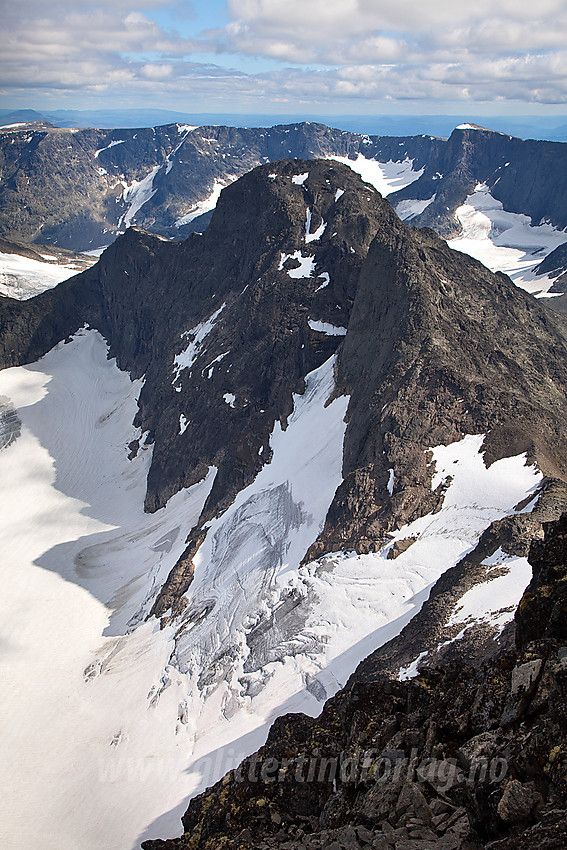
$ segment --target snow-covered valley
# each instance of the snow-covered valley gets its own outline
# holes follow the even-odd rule
[[[239,493],[230,507],[211,522],[195,560],[196,570],[182,616],[164,626],[146,617],[156,594],[185,547],[185,539],[197,520],[216,474],[213,467],[203,481],[175,495],[161,511],[144,515],[143,504],[151,446],[129,461],[127,444],[142,435],[131,426],[141,385],[117,369],[99,332],[83,330],[34,364],[0,372],[0,391],[9,435],[0,454],[2,529],[2,571],[1,632],[3,688],[0,698],[4,749],[1,830],[4,845],[21,849],[39,845],[48,850],[122,850],[136,847],[144,837],[176,835],[187,798],[213,782],[263,742],[272,719],[291,710],[317,714],[364,656],[400,631],[422,604],[433,582],[472,548],[489,523],[508,514],[538,487],[542,476],[519,455],[485,468],[480,453],[482,434],[433,450],[434,482],[448,485],[442,509],[401,528],[380,552],[363,556],[341,551],[302,566],[303,555],[319,533],[340,478],[348,396],[329,399],[334,389],[334,356],[307,377],[305,393],[294,397],[294,411],[284,432],[277,422],[270,441],[272,456],[252,484]],[[386,557],[394,542],[411,536],[416,542],[393,561]]]

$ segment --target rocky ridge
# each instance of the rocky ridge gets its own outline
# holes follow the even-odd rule
[[[365,712],[382,704],[383,719],[396,715],[410,693],[419,709],[407,722],[399,717],[382,743],[396,765],[407,742],[422,748],[426,717],[436,712],[435,690],[448,692],[450,681],[433,666],[441,643],[456,637],[447,627],[448,613],[472,583],[488,578],[483,561],[500,549],[511,554],[524,554],[543,521],[556,518],[566,506],[567,325],[503,276],[452,250],[430,229],[407,228],[384,199],[343,164],[328,160],[286,160],[257,168],[224,190],[206,233],[174,243],[132,227],[110,247],[92,269],[27,302],[0,301],[0,363],[5,367],[33,361],[86,324],[98,329],[110,344],[110,355],[135,378],[145,376],[136,422],[153,451],[145,509],[157,511],[176,491],[202,480],[211,466],[217,469],[215,482],[196,526],[184,530],[187,546],[146,613],[175,626],[180,642],[193,624],[187,594],[194,577],[194,560],[210,524],[257,475],[271,457],[271,437],[276,427],[286,430],[295,398],[305,391],[305,376],[336,356],[333,399],[348,397],[341,484],[335,493],[322,533],[303,558],[305,563],[339,551],[383,552],[393,532],[417,518],[441,509],[451,475],[433,488],[432,448],[483,434],[484,465],[522,454],[544,474],[540,487],[510,516],[487,527],[476,548],[436,584],[422,618],[363,664],[350,684]],[[460,795],[438,803],[424,794],[429,811],[418,812],[420,796],[396,813],[379,807],[398,840],[438,840],[444,820],[459,823],[467,840],[476,841],[485,827],[462,817],[468,811]],[[340,816],[330,813],[323,842],[343,840],[342,828],[355,827],[356,842],[369,826],[363,817],[346,822],[346,811],[357,812],[349,787],[341,799]],[[204,693],[240,661],[224,644],[204,662],[198,686]],[[475,736],[504,715],[508,680],[468,723]],[[430,654],[421,678],[412,684],[383,684],[383,674],[414,661],[417,647]],[[453,650],[474,664],[497,650],[492,629]],[[203,819],[195,802],[191,841],[212,841],[220,821]],[[443,762],[455,741],[463,743],[452,725],[444,739],[432,731],[430,755]],[[305,825],[331,793],[330,782],[292,816]],[[311,720],[281,721],[279,727],[311,745]],[[349,702],[344,729],[368,740],[367,717],[361,727]],[[254,672],[261,671],[254,642],[270,620],[245,636]],[[457,674],[470,706],[474,701],[470,688],[476,666]],[[391,547],[392,570],[401,552],[414,544],[409,537]],[[528,793],[512,785],[502,809]],[[333,752],[342,740],[341,722],[333,720]],[[9,408],[5,412],[8,435],[19,426]],[[292,593],[280,608],[283,619],[296,604]],[[542,791],[538,785],[531,790],[530,817]],[[257,803],[283,825],[283,815],[268,805]],[[432,830],[421,837],[409,834],[408,826]],[[438,726],[454,701],[440,704]],[[274,617],[276,641],[286,629]],[[518,656],[508,671],[533,659]],[[132,458],[140,450],[139,440],[128,447]],[[241,817],[257,816],[244,808]]]

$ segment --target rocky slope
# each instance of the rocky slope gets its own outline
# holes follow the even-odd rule
[[[144,850],[215,848],[317,848],[394,850],[479,850],[484,847],[509,850],[532,847],[561,848],[567,840],[566,734],[567,666],[566,628],[567,514],[545,527],[545,539],[532,544],[530,555],[534,575],[516,614],[516,647],[474,669],[461,661],[422,671],[411,682],[399,682],[381,675],[369,677],[359,671],[344,690],[328,702],[317,720],[298,715],[284,716],[272,727],[266,746],[190,804],[183,818],[184,836],[178,840],[144,842]]]
[[[560,229],[567,227],[567,210],[564,203],[566,146],[561,143],[523,140],[466,125],[456,129],[448,140],[425,136],[403,137],[365,136],[332,129],[319,124],[309,123],[269,128],[193,127],[178,125],[132,130],[72,130],[35,126],[0,130],[0,233],[8,238],[53,244],[81,251],[108,244],[131,223],[170,238],[184,237],[196,227],[203,229],[209,220],[193,222],[214,205],[220,188],[260,164],[288,157],[303,159],[325,156],[337,156],[411,165],[414,181],[393,193],[392,198],[402,216],[411,215],[415,224],[429,226],[445,237],[458,234],[460,226],[453,214],[479,182],[488,186],[507,211],[527,215],[535,225],[544,219]]]

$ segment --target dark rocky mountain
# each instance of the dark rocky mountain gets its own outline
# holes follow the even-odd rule
[[[423,172],[417,181],[391,195],[392,204],[410,200],[432,201],[411,223],[431,227],[445,237],[458,234],[460,227],[453,214],[478,183],[485,183],[506,210],[527,215],[536,224],[544,220],[563,230],[567,225],[565,181],[567,149],[564,143],[523,140],[467,125],[456,129],[448,139],[421,136],[403,137],[369,136],[331,129],[320,124],[306,123],[268,128],[197,127],[175,124],[155,128],[106,130],[89,129],[75,130],[31,126],[0,130],[0,234],[7,238],[84,250],[108,244],[131,223],[157,234],[179,239],[197,227],[204,228],[209,220],[191,223],[203,208],[214,206],[214,192],[259,164],[289,157],[304,159],[326,156],[366,157],[384,163],[411,160],[414,172]]]
[[[522,850],[534,847],[557,850],[567,845],[566,739],[567,735],[567,513],[558,521],[545,524],[545,540],[533,542],[529,552],[534,574],[516,613],[515,647],[474,668],[459,660],[434,669],[424,669],[409,683],[387,678],[371,657],[315,720],[299,714],[282,717],[273,726],[265,746],[190,804],[183,818],[184,836],[176,840],[143,842],[144,850],[193,850],[209,848],[309,848],[396,850]]]
[[[510,457],[535,465],[542,474],[524,501],[483,520],[469,552],[436,583],[420,617],[363,663],[347,687],[314,723],[302,717],[277,721],[262,755],[292,759],[319,746],[321,755],[376,746],[396,763],[409,746],[421,757],[456,758],[459,776],[477,766],[476,744],[493,759],[508,759],[511,775],[441,788],[436,778],[426,787],[360,788],[360,782],[311,783],[302,796],[283,781],[267,787],[227,779],[192,804],[184,823],[189,834],[172,847],[252,846],[294,844],[306,833],[319,835],[319,846],[378,841],[377,848],[412,840],[471,850],[492,839],[508,840],[516,822],[531,829],[538,811],[551,835],[564,807],[560,752],[541,763],[548,741],[563,734],[563,660],[554,602],[542,656],[520,636],[530,626],[520,621],[518,649],[479,671],[477,664],[513,644],[510,627],[504,635],[492,622],[464,632],[449,616],[470,588],[495,579],[490,557],[523,557],[545,522],[556,520],[567,507],[567,320],[516,288],[510,279],[451,249],[433,230],[406,227],[388,203],[344,164],[324,159],[288,159],[257,167],[223,190],[206,232],[175,243],[133,227],[115,241],[92,268],[29,301],[0,300],[0,366],[32,363],[86,324],[103,334],[119,367],[144,381],[136,420],[153,452],[147,483],[145,510],[155,513],[177,492],[202,480],[212,466],[217,474],[197,523],[183,529],[186,547],[161,586],[153,588],[147,615],[175,628],[176,653],[170,661],[181,665],[183,641],[214,610],[214,600],[193,611],[186,595],[194,582],[196,556],[212,524],[272,459],[271,434],[287,430],[296,400],[306,394],[306,376],[335,357],[333,391],[324,404],[348,397],[340,484],[331,500],[320,535],[300,557],[330,571],[325,555],[387,551],[392,574],[416,539],[394,537],[407,524],[441,515],[461,461],[437,481],[433,448],[476,438],[485,470]],[[217,682],[264,671],[284,642],[307,618],[309,601],[290,592],[281,606],[246,631],[240,648],[231,635],[208,656],[197,685],[205,696]],[[533,717],[533,737],[518,728],[531,709],[532,681],[526,686],[530,700],[515,700],[523,679],[542,657],[552,659],[537,680],[553,691],[553,699]],[[214,539],[224,570],[251,527],[230,525],[227,555],[222,553],[221,528]],[[140,137],[151,162],[152,142],[165,153],[180,135],[176,127]],[[300,525],[311,506],[295,503],[278,513],[277,522]],[[456,131],[449,144],[464,151],[485,137],[482,130]],[[423,660],[424,673],[409,685],[396,680],[401,667]],[[537,617],[546,618],[547,578],[544,566]],[[279,541],[261,539],[258,550],[269,560]],[[289,134],[279,127],[270,139],[275,155]],[[446,144],[438,140],[416,140],[415,163],[421,146]],[[318,682],[308,684],[322,703],[327,693]],[[57,143],[52,132],[30,144]],[[319,145],[324,149],[330,131],[322,127]],[[142,447],[137,440],[128,447],[133,459]],[[528,772],[528,756],[538,759],[536,772]],[[297,127],[298,143],[312,132]],[[69,157],[84,137],[76,133]],[[436,667],[454,656],[460,664]],[[123,149],[126,169],[126,141],[107,150]],[[481,492],[466,497],[482,504]]]
[[[557,278],[554,285],[549,291],[552,292],[564,293],[567,289],[567,243],[564,243],[549,254],[538,266],[536,272],[539,274],[548,274],[549,276]]]
[[[429,445],[451,442],[465,434],[488,433],[484,449],[487,463],[524,451],[546,475],[549,493],[566,480],[567,344],[565,322],[513,286],[503,274],[494,275],[475,260],[450,250],[432,230],[407,229],[396,217],[390,205],[346,167],[336,162],[291,160],[258,168],[225,190],[206,234],[173,244],[133,228],[111,246],[92,269],[22,305],[3,298],[0,356],[3,367],[33,361],[85,323],[101,330],[121,368],[147,379],[140,397],[138,422],[155,445],[145,507],[152,512],[163,505],[175,492],[198,481],[209,464],[219,468],[204,520],[227,504],[263,465],[258,450],[266,446],[275,421],[284,422],[291,412],[292,392],[302,391],[303,376],[338,350],[337,392],[351,396],[343,465],[344,479],[329,513],[328,524],[311,556],[343,547],[367,552],[380,544],[390,529],[432,509],[442,492],[431,492],[431,473],[424,454]],[[184,336],[195,345],[190,371],[173,369]],[[349,329],[344,340],[310,327],[310,319]],[[228,349],[230,373],[209,365]],[[184,410],[195,411],[180,440],[179,419]],[[391,467],[399,484],[389,496],[385,484]],[[199,345],[199,330],[206,321],[211,323],[205,347]],[[233,408],[225,403],[222,393],[229,390],[237,396]],[[305,277],[294,274],[301,262],[308,262]]]

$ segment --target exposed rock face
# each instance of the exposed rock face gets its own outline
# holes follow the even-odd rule
[[[549,291],[552,293],[565,293],[567,290],[567,242],[561,245],[549,254],[539,265],[536,270],[536,274],[546,274],[557,279]],[[553,306],[557,303],[554,298],[552,305]]]
[[[344,481],[339,489],[322,536],[310,554],[344,548],[373,549],[394,525],[432,510],[442,494],[431,490],[431,469],[427,464],[427,447],[452,442],[465,433],[489,433],[484,447],[486,463],[526,451],[550,477],[565,480],[563,429],[557,410],[567,411],[564,328],[551,315],[528,296],[515,290],[506,275],[491,275],[481,263],[452,251],[432,231],[390,227],[375,238],[362,271],[346,339],[340,354],[338,374],[339,387],[351,395],[344,453]],[[394,469],[394,482],[390,498],[386,491],[387,469]]]
[[[567,792],[565,743],[567,731],[567,649],[564,645],[567,602],[565,591],[567,516],[545,526],[545,541],[533,546],[534,579],[518,610],[517,648],[477,668],[458,662],[425,671],[408,683],[385,678],[372,682],[357,674],[342,692],[328,702],[319,719],[291,714],[275,722],[264,748],[191,803],[183,819],[185,835],[177,840],[143,842],[144,850],[215,848],[317,848],[395,850],[477,850],[487,847],[509,850],[532,847],[559,848],[567,843]]]
[[[331,129],[319,124],[306,123],[272,128],[190,127],[178,124],[135,130],[77,130],[46,129],[0,130],[0,233],[14,239],[43,242],[81,250],[111,243],[120,230],[133,223],[156,233],[176,238],[187,236],[194,227],[178,223],[192,211],[198,214],[197,204],[210,196],[216,185],[226,185],[262,163],[293,157],[307,159],[329,155],[354,156],[361,150],[365,156],[398,161],[411,158],[417,170],[426,162],[430,151],[443,143],[428,136],[407,139],[368,137]]]
[[[410,661],[417,628],[429,649],[445,639],[445,615],[471,582],[485,578],[484,558],[498,549],[522,554],[543,520],[556,517],[567,504],[567,324],[500,275],[493,275],[477,262],[452,250],[431,230],[409,229],[398,219],[389,203],[343,165],[329,160],[288,160],[259,167],[224,190],[206,233],[176,243],[130,228],[89,271],[27,302],[0,301],[0,365],[7,366],[33,361],[86,323],[102,331],[120,367],[145,380],[136,421],[154,447],[145,507],[154,512],[180,489],[203,479],[210,466],[218,472],[197,526],[186,530],[186,547],[154,603],[151,614],[174,619],[187,607],[183,597],[194,579],[193,557],[203,541],[204,527],[253,479],[270,456],[270,437],[277,421],[285,429],[295,393],[304,391],[306,374],[337,355],[334,395],[349,395],[341,484],[337,490],[321,535],[304,559],[341,549],[378,550],[391,531],[442,506],[447,479],[433,490],[429,448],[483,433],[485,464],[524,453],[545,474],[536,512],[493,523],[474,550],[437,584],[423,619],[364,663],[345,691],[315,721],[285,718],[274,727],[264,755],[295,760],[302,749],[318,758],[376,748],[393,766],[414,759],[457,760],[449,788],[445,773],[422,779],[406,770],[378,789],[360,776],[301,782],[306,794],[296,795],[296,761],[291,775],[260,787],[246,766],[243,783],[230,778],[192,805],[184,823],[191,834],[177,846],[214,847],[230,836],[237,846],[259,846],[269,832],[295,844],[303,832],[324,831],[319,844],[395,846],[417,841],[471,850],[491,838],[509,840],[518,824],[527,830],[543,812],[538,830],[556,830],[552,808],[561,796],[562,753],[544,756],[550,739],[561,740],[565,715],[562,649],[554,643],[563,608],[545,607],[546,591],[535,593],[539,616],[547,617],[552,629],[534,650],[525,645],[520,621],[520,649],[479,671],[473,664],[495,650],[489,634],[468,652],[469,666],[429,667],[411,684],[384,680],[384,673]],[[244,672],[261,667],[268,648],[260,631],[251,634]],[[234,661],[229,648],[223,657],[209,659],[198,686],[219,680]],[[465,778],[483,769],[478,752],[513,765],[505,775],[488,772],[471,785]],[[285,484],[265,498],[281,500],[285,522],[300,523],[301,505],[292,505]],[[10,409],[4,411],[6,440],[19,428]],[[282,619],[297,603],[291,590],[281,605]],[[190,616],[207,617],[206,602]],[[268,623],[277,638],[286,625]],[[231,525],[222,545],[234,544]]]

